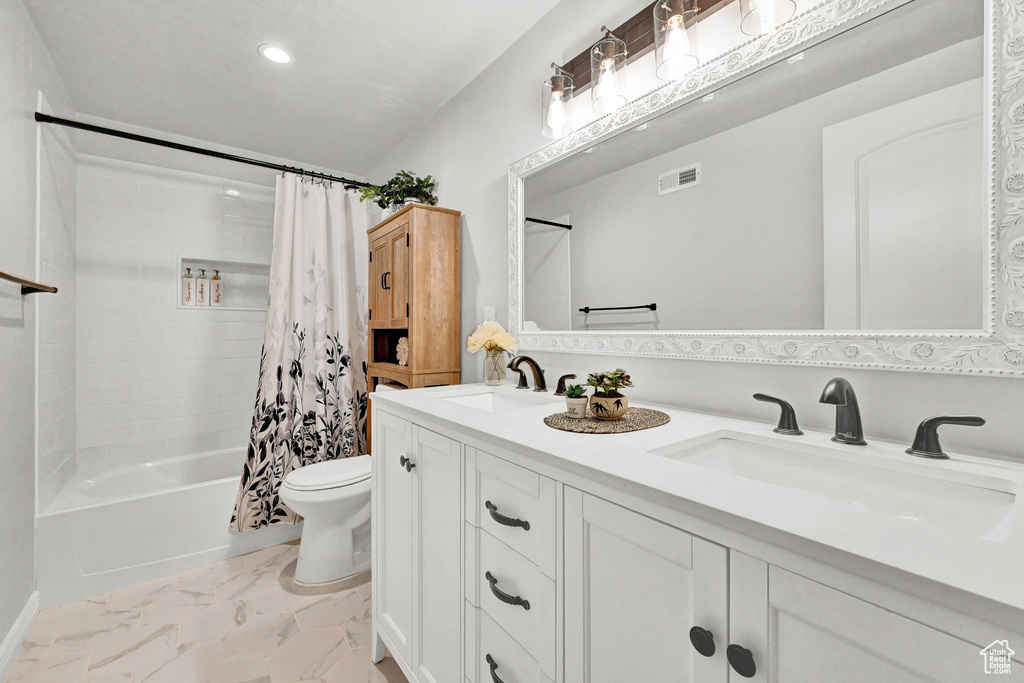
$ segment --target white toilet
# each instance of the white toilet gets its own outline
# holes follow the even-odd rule
[[[295,512],[304,518],[299,555],[294,580],[303,584],[318,584],[337,580],[367,569],[370,565],[371,469],[370,456],[364,455],[318,463],[296,469],[287,475],[280,489],[281,499]]]

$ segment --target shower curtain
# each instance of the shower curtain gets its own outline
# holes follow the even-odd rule
[[[355,193],[336,185],[307,180],[288,172],[277,178],[273,253],[271,261],[269,302],[257,394],[246,459],[230,528],[241,532],[274,524],[293,524],[301,519],[280,500],[279,489],[286,475],[296,468],[313,463],[365,454],[365,423],[367,406],[365,310],[357,290],[355,238],[366,234],[368,215]]]

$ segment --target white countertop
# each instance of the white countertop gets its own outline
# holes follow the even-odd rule
[[[868,425],[867,447],[832,443],[831,434],[809,431],[799,438],[774,434],[770,425],[631,402],[635,406],[655,407],[671,415],[668,425],[626,434],[598,435],[566,432],[547,427],[542,418],[565,409],[562,397],[516,390],[509,385],[493,388],[478,384],[372,394],[376,407],[412,417],[420,415],[471,436],[565,470],[590,476],[603,483],[618,482],[623,490],[714,523],[749,533],[752,527],[780,533],[802,551],[813,556],[815,547],[848,553],[872,562],[872,575],[890,570],[898,575],[904,572],[959,592],[1011,608],[1010,617],[1024,632],[1024,526],[1019,501],[1024,489],[1024,466],[951,452],[951,460],[926,460],[905,454],[907,445],[872,440]],[[903,519],[822,497],[650,453],[656,449],[690,439],[700,442],[721,431],[746,435],[764,443],[826,449],[851,462],[860,459],[908,472],[953,472],[1012,481],[1018,498],[1007,523],[986,539],[910,519]],[[489,390],[536,400],[536,405],[491,413],[440,398]],[[975,612],[985,613],[992,605],[979,604]],[[835,553],[822,561],[835,563]]]

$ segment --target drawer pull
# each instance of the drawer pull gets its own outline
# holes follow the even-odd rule
[[[506,593],[497,588],[497,580],[489,571],[485,573],[485,577],[488,581],[490,585],[490,589],[497,599],[507,604],[515,606],[520,606],[527,610],[531,609],[529,601],[517,596],[513,596]]]
[[[486,654],[486,660],[490,668],[490,673],[493,683],[504,683],[500,677],[496,674],[496,670],[498,666],[496,662],[490,654]]]
[[[489,500],[485,502],[485,506],[493,520],[499,524],[510,527],[520,527],[526,531],[530,531],[530,523],[527,521],[511,518],[498,513],[498,508]]]
[[[411,472],[415,465],[410,459],[403,455],[400,458],[400,465],[405,468],[407,472]]]

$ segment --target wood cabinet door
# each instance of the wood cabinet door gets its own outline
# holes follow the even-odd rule
[[[384,283],[390,268],[390,251],[387,237],[375,239],[371,246],[371,251],[369,300],[371,309],[370,328],[386,328],[389,323],[391,307],[389,292]]]
[[[412,576],[414,565],[414,518],[413,499],[415,468],[408,472],[402,459],[414,457],[412,446],[412,425],[407,421],[385,412],[376,412],[374,427],[374,479],[373,486],[374,582],[373,609],[376,621],[390,638],[398,654],[406,661],[410,661],[414,620],[414,597]]]
[[[725,650],[727,641],[728,585],[727,549],[607,501],[567,487],[564,496],[564,662],[566,683],[621,683],[632,680],[647,683],[724,683],[728,678]],[[717,651],[708,658],[697,653],[690,641],[689,632],[695,626],[710,632]]]
[[[387,238],[389,243],[389,274],[386,280],[386,284],[389,289],[390,301],[389,328],[405,328],[409,327],[410,287],[410,242],[409,225],[405,224],[388,234]]]
[[[461,539],[462,535],[462,446],[458,442],[417,426],[414,431],[413,457],[416,490],[415,497],[416,559],[415,575],[417,613],[416,617],[414,667],[418,683],[443,683],[462,680],[462,654],[461,621],[463,608]]]
[[[761,591],[768,596],[760,613],[751,612],[744,616],[732,614],[733,638],[738,640],[742,619],[756,619],[767,631],[767,640],[753,647],[740,643],[753,651],[759,668],[755,679],[743,678],[732,671],[731,683],[759,680],[774,683],[860,683],[868,681],[891,683],[942,681],[961,683],[990,680],[992,676],[985,673],[981,651],[988,643],[971,643],[833,588],[774,566],[768,566]],[[1024,680],[1024,667],[1014,662],[1010,674],[998,677],[1002,680]],[[736,594],[746,592],[752,602],[755,598],[747,586],[737,586]],[[733,580],[741,580],[734,571]]]

